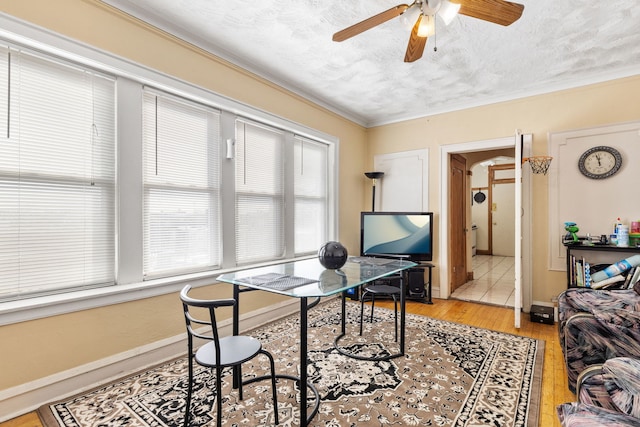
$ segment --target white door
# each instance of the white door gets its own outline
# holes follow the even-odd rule
[[[522,233],[523,229],[522,224],[522,217],[523,213],[522,204],[522,158],[523,140],[519,130],[517,130],[515,136],[515,151],[516,155],[515,168],[515,178],[514,191],[515,195],[514,199],[515,235],[514,242],[515,254],[514,258],[515,264],[515,279],[514,324],[516,328],[520,328],[521,321],[522,301]]]

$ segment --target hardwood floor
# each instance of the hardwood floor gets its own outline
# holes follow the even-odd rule
[[[433,305],[429,305],[411,301],[407,302],[407,312],[498,331],[531,337],[545,341],[545,354],[544,361],[539,426],[543,427],[560,427],[556,414],[555,408],[558,404],[575,400],[575,396],[568,390],[563,358],[558,339],[556,325],[549,325],[530,322],[528,314],[523,314],[520,330],[514,328],[513,309],[456,300],[443,300],[435,299]],[[36,413],[33,412],[0,424],[0,427],[42,427]],[[393,303],[389,301],[377,301],[376,305],[393,308]]]

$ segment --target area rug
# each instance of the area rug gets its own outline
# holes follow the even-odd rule
[[[538,420],[544,341],[414,315],[407,314],[406,356],[382,362],[366,362],[343,356],[334,348],[334,338],[340,330],[339,300],[333,299],[309,311],[309,379],[316,385],[321,397],[319,411],[309,425],[316,426],[538,426]],[[187,373],[186,356],[79,395],[41,407],[38,412],[46,427],[129,426],[150,427],[181,426],[184,419]],[[223,385],[223,426],[274,426],[274,417],[269,381],[259,381],[244,387],[244,400],[240,400],[230,384],[231,374],[226,372]],[[375,307],[373,323],[366,315],[364,334],[359,336],[359,303],[348,302],[347,335],[339,344],[351,352],[382,355],[395,352],[393,310]],[[275,357],[278,374],[297,375],[299,316],[291,316],[251,331]],[[215,383],[208,370],[198,369],[196,390],[192,404],[192,426],[215,426]],[[280,426],[299,426],[299,407],[296,381],[280,378],[277,385]],[[260,356],[242,367],[246,378],[268,374],[267,360]]]

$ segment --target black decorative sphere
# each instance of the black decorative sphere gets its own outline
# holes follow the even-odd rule
[[[318,257],[321,264],[328,269],[339,269],[346,263],[348,256],[347,249],[340,243],[335,241],[331,241],[324,244],[318,251]]]

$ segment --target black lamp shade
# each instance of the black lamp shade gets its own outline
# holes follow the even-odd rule
[[[384,172],[366,172],[364,173],[366,177],[372,179],[376,179],[381,178],[384,174]]]

